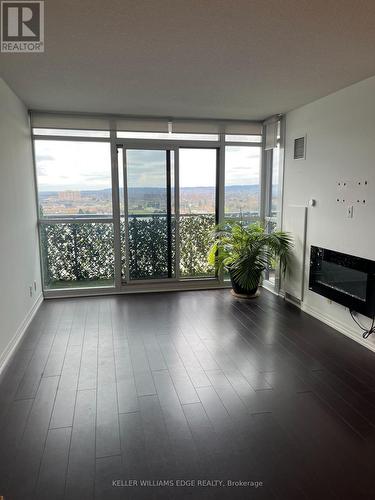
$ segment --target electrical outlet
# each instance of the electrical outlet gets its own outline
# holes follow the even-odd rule
[[[29,294],[31,298],[33,295],[33,287],[31,286],[29,286]]]
[[[353,206],[351,205],[352,206],[348,206],[347,209],[347,218],[353,218]]]

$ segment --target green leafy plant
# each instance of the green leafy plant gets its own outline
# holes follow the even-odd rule
[[[290,234],[280,231],[268,233],[260,223],[247,224],[236,221],[230,221],[216,226],[212,234],[213,242],[208,255],[208,261],[211,265],[215,265],[218,271],[225,269],[229,271],[232,280],[245,292],[253,292],[258,288],[262,273],[275,259],[279,260],[282,272],[285,272],[288,265],[292,242]]]

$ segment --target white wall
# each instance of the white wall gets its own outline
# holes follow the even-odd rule
[[[375,350],[375,335],[367,341],[362,341],[360,330],[351,319],[348,310],[308,290],[309,245],[315,245],[375,260],[375,76],[286,114],[286,152],[285,161],[283,229],[293,226],[291,205],[306,205],[311,197],[317,200],[317,207],[309,207],[307,217],[307,244],[303,309],[335,327],[339,330]],[[307,134],[306,160],[293,160],[293,144],[294,138]],[[348,205],[354,205],[354,218],[347,218],[346,213]],[[368,187],[358,187],[356,182],[368,180]],[[345,188],[339,189],[337,185],[339,181],[348,183]],[[369,325],[371,321],[362,317],[363,323]],[[346,202],[337,202],[337,198]],[[364,198],[367,204],[361,203]]]
[[[38,246],[32,152],[28,116],[26,108],[1,78],[0,81],[0,286],[0,370],[3,363],[17,339],[29,317],[41,293],[41,285]],[[30,297],[29,287],[33,285],[35,280],[37,288]]]

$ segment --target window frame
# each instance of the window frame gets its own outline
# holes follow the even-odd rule
[[[262,144],[258,143],[234,143],[236,144],[225,142],[225,158],[227,158],[226,154],[227,152],[227,148],[236,147],[241,147],[242,149],[247,148],[253,148],[257,147],[260,153],[259,158],[259,174],[258,178],[259,186],[259,193],[258,197],[259,203],[259,222],[262,222],[262,191],[261,187],[262,181],[261,183],[262,177],[262,156],[263,158]],[[226,170],[225,168],[224,177],[224,219],[227,217],[225,213],[225,201],[226,179]],[[257,144],[257,146],[254,145]]]
[[[145,139],[130,139],[118,138],[115,130],[110,130],[110,137],[90,137],[62,135],[49,135],[33,134],[31,129],[31,135],[33,147],[35,180],[37,179],[36,170],[34,141],[42,140],[95,143],[102,142],[110,144],[111,158],[112,193],[112,216],[98,217],[56,217],[42,218],[38,212],[38,225],[74,222],[79,224],[98,222],[112,224],[114,232],[114,243],[115,262],[121,263],[120,246],[120,216],[119,181],[118,148],[124,147],[132,149],[167,149],[175,152],[175,204],[176,216],[179,211],[179,149],[194,148],[210,149],[215,148],[217,152],[216,211],[216,223],[222,223],[225,219],[225,156],[226,147],[254,147],[260,149],[261,153],[260,178],[260,220],[264,222],[264,199],[262,182],[264,165],[264,152],[263,143],[258,142],[226,141],[226,135],[225,131],[218,133],[218,140],[212,141],[205,140]],[[141,280],[124,284],[121,277],[121,265],[115,264],[115,274],[114,285],[110,287],[105,287],[57,289],[44,289],[45,297],[52,297],[85,296],[116,293],[129,293],[149,291],[225,288],[230,286],[222,273],[214,277],[200,278],[187,278],[181,277],[179,272],[175,273],[175,277],[158,280]],[[179,233],[177,222],[176,233],[176,268],[179,267]],[[38,199],[38,189],[36,184],[35,188],[37,201]]]
[[[263,143],[262,181],[262,195],[263,199],[262,204],[262,219],[265,226],[269,223],[275,223],[278,229],[282,231],[283,213],[284,177],[285,138],[285,131],[286,123],[285,116],[278,117],[277,138],[277,147],[265,150],[265,144]],[[280,266],[276,266],[274,281],[269,280],[269,271],[266,270],[263,277],[263,286],[267,289],[277,294],[281,293],[282,289],[282,278]],[[275,153],[278,154],[278,208],[276,216],[272,216],[272,195],[273,191],[272,186],[273,164]]]
[[[112,165],[111,166],[112,209],[112,215],[98,216],[85,216],[81,217],[71,216],[41,216],[38,208],[37,212],[37,218],[38,230],[40,262],[43,291],[45,296],[57,292],[59,296],[68,296],[71,291],[85,294],[86,291],[95,290],[101,290],[106,291],[116,287],[115,276],[116,278],[116,269],[114,268],[114,273],[113,285],[101,287],[82,287],[80,286],[61,289],[55,288],[47,288],[45,284],[46,278],[43,263],[43,259],[42,238],[41,234],[43,226],[62,224],[88,224],[95,223],[112,224],[115,234],[114,221],[113,198],[113,180]],[[32,147],[34,168],[35,188],[37,208],[39,206],[39,197],[38,180],[35,143],[39,141],[66,142],[108,143],[110,152],[110,160],[112,164],[111,143],[109,138],[84,137],[70,136],[66,135],[62,136],[48,135],[34,135],[32,130]]]

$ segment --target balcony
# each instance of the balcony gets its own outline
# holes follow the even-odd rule
[[[179,252],[176,252],[175,221],[172,216],[170,245],[168,241],[168,221],[165,215],[132,214],[128,217],[129,237],[129,245],[128,260],[124,242],[126,230],[125,220],[121,218],[121,230],[122,276],[124,281],[127,275],[125,266],[128,261],[129,271],[128,275],[131,281],[150,279],[176,278],[176,256],[179,256],[179,274],[182,279],[215,277],[215,271],[207,262],[207,255],[210,244],[210,233],[216,221],[213,214],[185,214],[179,216]],[[114,274],[115,262],[113,221],[88,222],[78,219],[74,221],[65,222],[43,221],[40,226],[41,236],[42,261],[45,287],[49,289],[114,286]]]

